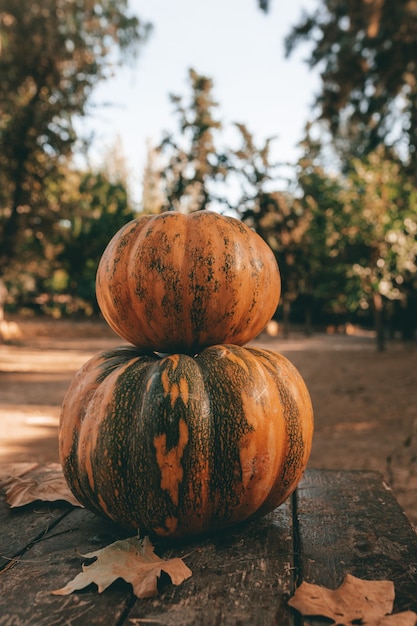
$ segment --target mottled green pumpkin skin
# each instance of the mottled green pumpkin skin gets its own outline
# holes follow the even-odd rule
[[[61,460],[65,477],[75,496],[88,508],[128,528],[170,537],[182,537],[215,531],[268,512],[285,500],[296,487],[305,469],[310,452],[313,429],[313,413],[309,395],[301,375],[286,358],[274,352],[228,345],[208,347],[195,357],[179,354],[165,356],[145,355],[133,347],[123,347],[96,355],[78,372],[64,399],[61,416],[59,438]]]
[[[244,345],[257,336],[274,315],[279,302],[281,285],[279,271],[273,252],[261,237],[236,218],[223,216],[211,211],[201,211],[189,214],[174,212],[141,216],[122,227],[114,236],[106,248],[99,263],[96,280],[97,302],[106,321],[119,336],[141,349],[169,353],[182,352],[193,355],[210,345],[225,343]]]

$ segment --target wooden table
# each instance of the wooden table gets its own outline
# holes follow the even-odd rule
[[[163,557],[182,556],[193,572],[193,576],[177,587],[163,579],[160,596],[140,601],[133,596],[130,585],[120,580],[100,595],[94,585],[66,597],[50,595],[50,591],[62,586],[81,571],[82,554],[96,550],[121,537],[120,529],[84,510],[64,504],[54,505],[43,503],[10,510],[5,503],[3,493],[0,508],[0,625],[15,626],[96,625],[114,626],[144,624],[174,626],[289,626],[301,623],[298,614],[287,605],[287,600],[302,580],[334,588],[338,587],[347,573],[370,580],[394,580],[396,591],[394,612],[417,609],[417,537],[380,475],[374,472],[309,470],[292,498],[268,516],[215,537],[197,540],[173,547],[161,542],[155,542],[156,553]]]

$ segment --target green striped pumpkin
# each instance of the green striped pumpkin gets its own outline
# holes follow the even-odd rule
[[[285,500],[298,484],[308,460],[312,440],[313,416],[309,394],[300,374],[286,358],[274,352],[231,345],[215,345],[207,348],[194,357],[182,354],[162,355],[146,354],[133,347],[125,346],[93,356],[77,373],[64,399],[60,422],[59,443],[64,475],[76,498],[88,508],[113,520],[124,527],[171,537],[189,536],[218,530],[268,512]]]
[[[246,344],[259,334],[275,313],[280,297],[280,275],[273,252],[261,237],[237,219],[208,211],[200,211],[186,215],[176,212],[141,216],[125,225],[115,234],[102,255],[96,276],[96,295],[102,314],[113,330],[123,339],[144,350],[155,350],[167,353],[183,352],[193,355],[205,347],[221,343]]]

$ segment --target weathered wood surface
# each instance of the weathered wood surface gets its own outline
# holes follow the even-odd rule
[[[304,580],[336,588],[348,572],[361,578],[394,580],[396,587],[396,611],[409,609],[417,612],[417,537],[379,475],[373,472],[342,472],[310,470],[306,474],[295,496],[268,516],[215,536],[174,545],[155,540],[156,553],[163,557],[182,556],[193,572],[192,577],[176,588],[167,578],[161,578],[161,593],[156,599],[136,600],[128,583],[118,581],[100,595],[93,585],[83,591],[64,597],[51,595],[50,591],[62,586],[81,571],[82,554],[105,546],[124,535],[117,527],[84,510],[66,505],[39,503],[10,511],[2,495],[0,506],[0,626],[44,626],[77,625],[129,626],[136,624],[153,624],[171,626],[295,626],[302,623],[287,602],[296,585]]]
[[[358,472],[310,470],[305,476],[297,491],[295,505],[299,543],[299,554],[296,560],[299,570],[300,579],[332,588],[339,586],[347,572],[361,579],[394,581],[396,590],[394,613],[409,610],[417,612],[417,536],[391,492],[388,486],[384,484],[379,473],[371,471]]]

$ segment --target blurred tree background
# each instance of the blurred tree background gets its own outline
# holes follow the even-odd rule
[[[0,281],[7,289],[7,312],[40,312],[55,315],[97,315],[94,287],[95,271],[103,249],[116,230],[139,212],[156,213],[169,209],[184,211],[211,209],[238,216],[252,227],[272,246],[283,276],[283,296],[277,315],[287,333],[290,323],[302,324],[308,333],[313,328],[363,323],[376,329],[379,349],[383,349],[386,337],[398,332],[405,340],[415,336],[417,323],[417,3],[413,0],[317,0],[315,12],[305,14],[286,39],[288,55],[301,43],[309,47],[309,63],[321,76],[321,88],[301,142],[302,156],[292,167],[296,177],[285,183],[281,164],[271,161],[272,136],[260,144],[244,123],[233,124],[235,145],[227,145],[211,78],[189,69],[189,95],[170,94],[178,131],[162,133],[159,145],[148,145],[148,161],[143,173],[143,197],[139,208],[130,199],[128,175],[123,167],[103,166],[99,172],[79,163],[76,157],[86,149],[88,138],[77,135],[75,120],[90,113],[91,94],[98,83],[139,52],[152,27],[130,13],[127,0],[15,0],[0,0]],[[268,1],[260,1],[260,10],[268,11]]]
[[[89,312],[93,311],[92,278],[99,253],[104,249],[111,229],[119,226],[132,215],[123,181],[111,181],[102,173],[78,171],[73,156],[83,150],[83,139],[76,134],[74,118],[88,114],[89,99],[96,85],[110,76],[116,65],[138,51],[138,47],[147,37],[150,27],[129,14],[126,0],[103,0],[99,3],[92,0],[0,0],[0,279],[9,292],[8,303],[11,308],[35,306],[58,314],[60,295],[70,304],[67,313],[79,309]]]

